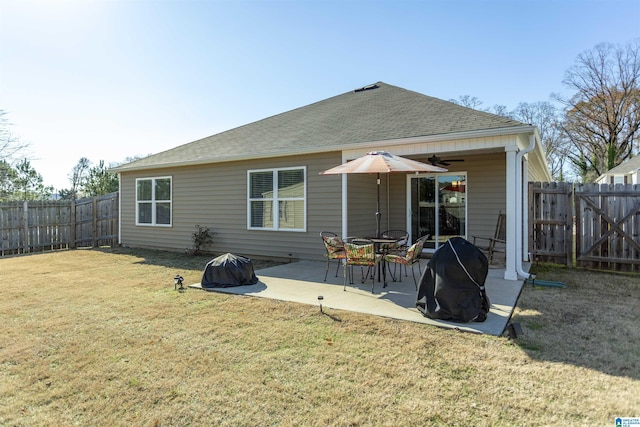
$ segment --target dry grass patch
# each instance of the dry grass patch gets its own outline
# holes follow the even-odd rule
[[[627,376],[640,380],[640,331],[637,311],[640,306],[640,276],[636,275],[571,269],[562,266],[540,265],[534,268],[538,274],[538,278],[566,283],[568,288],[561,289],[525,286],[525,291],[519,301],[514,319],[523,323],[525,334],[518,342],[533,358],[557,362],[562,362],[597,370],[612,375]]]
[[[208,258],[153,251],[113,250],[82,250],[0,258],[0,270],[12,279],[5,282],[0,303],[2,334],[0,342],[0,425],[38,426],[61,425],[130,425],[151,426],[202,425],[327,425],[331,426],[384,425],[611,425],[615,416],[637,416],[640,405],[640,346],[633,317],[638,303],[637,278],[579,272],[566,272],[560,268],[538,273],[538,278],[568,282],[568,289],[525,289],[515,314],[526,334],[514,341],[501,337],[481,336],[343,311],[329,310],[330,316],[319,313],[318,307],[247,297],[191,290],[174,292],[172,277],[179,272],[188,284],[198,282]]]

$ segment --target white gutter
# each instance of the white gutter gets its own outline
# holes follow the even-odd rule
[[[529,146],[522,150],[516,153],[516,220],[516,268],[517,274],[525,278],[529,278],[529,273],[524,271],[522,266],[523,252],[523,232],[524,224],[522,223],[523,219],[523,208],[524,210],[523,197],[524,190],[523,183],[523,175],[522,164],[524,155],[532,151],[535,147],[535,132],[529,136]]]

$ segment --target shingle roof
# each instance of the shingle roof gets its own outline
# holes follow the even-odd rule
[[[260,156],[325,151],[359,143],[482,130],[497,129],[522,126],[520,122],[488,113],[479,111],[384,83],[379,82],[361,89],[352,91],[201,139],[118,167],[116,171],[183,164],[215,162],[227,159],[246,159]]]
[[[625,174],[633,172],[640,168],[640,154],[630,159],[613,168],[606,172],[607,175],[621,174]]]

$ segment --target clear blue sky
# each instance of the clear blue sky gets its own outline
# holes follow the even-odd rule
[[[548,101],[552,92],[563,92],[562,80],[565,71],[574,64],[577,55],[601,42],[624,43],[640,36],[640,0],[444,0],[440,1],[282,0],[112,0],[60,1],[0,0],[0,109],[7,111],[13,133],[30,144],[32,164],[55,189],[69,187],[68,174],[81,156],[93,161],[121,162],[127,157],[157,152],[380,81],[446,100],[469,94],[482,100],[485,108],[499,103],[512,110],[519,102]]]

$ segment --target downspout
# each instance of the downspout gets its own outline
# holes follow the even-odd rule
[[[535,133],[532,133],[529,137],[529,145],[524,149],[516,153],[516,206],[518,207],[516,210],[516,223],[517,227],[516,232],[516,270],[518,275],[524,278],[529,278],[529,272],[524,271],[522,263],[523,255],[523,226],[522,222],[524,205],[523,202],[523,173],[522,164],[524,155],[532,151],[535,147]]]

